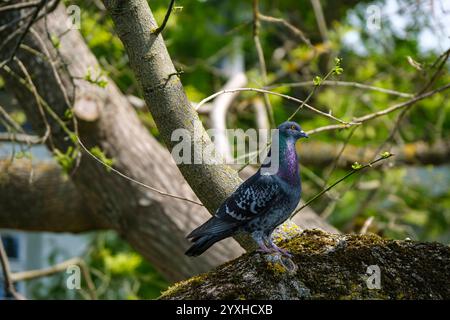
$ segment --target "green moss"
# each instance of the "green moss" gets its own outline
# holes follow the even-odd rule
[[[166,290],[162,292],[162,296],[170,296],[175,295],[184,289],[189,286],[195,286],[201,284],[206,278],[207,274],[201,274],[203,275],[194,276],[186,280],[178,282],[171,286]]]
[[[286,267],[285,269],[284,265],[279,262],[268,262],[267,265],[268,270],[272,272],[273,272],[274,275],[278,276],[287,272]]]

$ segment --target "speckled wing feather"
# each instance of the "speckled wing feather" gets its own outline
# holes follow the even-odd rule
[[[256,174],[246,181],[227,199],[217,211],[215,216],[226,221],[233,222],[240,224],[252,219],[266,212],[272,207],[274,203],[283,193],[278,182],[274,176]]]
[[[281,189],[279,182],[274,176],[268,176],[262,175],[258,172],[243,183],[238,188],[219,208],[213,217],[190,233],[187,237],[195,241],[201,237],[207,235],[221,235],[234,232],[238,227],[243,225],[252,219],[266,212],[273,207],[277,200],[283,197],[284,193]]]

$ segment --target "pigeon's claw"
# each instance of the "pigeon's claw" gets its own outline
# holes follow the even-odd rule
[[[270,249],[272,248],[268,248],[265,242],[261,239],[262,240],[257,241],[257,243],[259,247],[257,250],[257,252],[265,253],[269,253],[274,252]]]
[[[286,249],[281,248],[275,245],[274,248],[276,251],[289,258],[291,258],[294,256]]]
[[[294,256],[286,249],[285,249],[278,247],[270,238],[269,242],[270,248],[274,251],[280,253],[285,256],[289,258],[291,258]]]

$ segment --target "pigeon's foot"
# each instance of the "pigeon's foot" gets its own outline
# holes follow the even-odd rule
[[[267,248],[263,249],[264,248],[259,248],[255,251],[257,252],[267,254],[272,254],[273,252],[273,251]]]
[[[269,254],[267,253],[272,253],[273,251],[269,248],[268,248],[264,242],[265,241],[258,241],[259,248],[255,251],[259,252]]]
[[[289,258],[291,258],[294,256],[286,249],[284,249],[279,247],[272,241],[270,241],[269,244],[270,244],[270,248],[275,252],[281,253],[283,255]]]
[[[276,269],[280,272],[280,268],[285,271],[290,275],[291,275],[295,274],[298,269],[298,268],[294,261],[290,258],[278,251],[271,250],[273,251],[269,254],[264,254],[264,259],[268,262],[270,266],[275,267],[273,266],[278,266]]]
[[[277,246],[274,247],[274,248],[276,251],[289,258],[292,258],[293,256],[288,250],[281,248]]]

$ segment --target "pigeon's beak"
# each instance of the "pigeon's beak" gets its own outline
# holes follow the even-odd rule
[[[300,133],[300,137],[306,138],[310,138],[309,137],[306,133],[305,131],[301,130]]]

